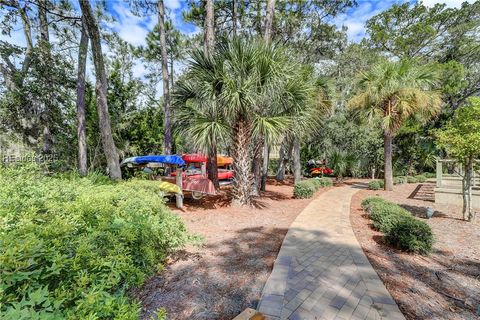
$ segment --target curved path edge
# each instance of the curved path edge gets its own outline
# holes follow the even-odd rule
[[[333,188],[317,197],[303,210],[291,225],[283,242],[270,276],[265,285],[257,309],[269,319],[300,319],[304,320],[317,319],[405,319],[365,255],[353,232],[349,221],[351,197],[361,188],[354,185]]]

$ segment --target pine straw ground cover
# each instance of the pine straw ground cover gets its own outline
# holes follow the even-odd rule
[[[199,248],[191,247],[171,259],[170,263],[163,272],[151,278],[143,287],[134,293],[143,302],[143,318],[148,320],[150,314],[159,306],[166,307],[168,319],[180,320],[185,319],[231,319],[248,307],[255,308],[287,231],[290,225],[297,216],[312,199],[293,199],[293,184],[277,185],[270,180],[264,197],[254,203],[255,208],[230,208],[228,192],[214,198],[203,199],[199,202],[186,201],[186,210],[177,212],[184,220],[190,232],[203,236],[205,240],[204,246]],[[323,188],[317,192],[317,196],[330,188]]]
[[[461,208],[434,204],[432,192],[433,185],[426,183],[422,184],[408,184],[395,186],[393,192],[362,190],[355,194],[352,200],[350,219],[356,236],[367,256],[407,319],[478,319],[480,304],[480,222],[470,223],[461,220]],[[413,255],[390,248],[384,242],[383,234],[373,230],[371,221],[361,209],[361,200],[376,195],[400,205],[414,214],[432,228],[435,240],[432,253],[428,256]],[[436,211],[433,218],[429,220],[422,218],[427,207],[433,207]]]

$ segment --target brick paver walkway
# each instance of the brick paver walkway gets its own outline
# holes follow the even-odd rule
[[[258,310],[271,319],[387,319],[391,320],[405,319],[364,254],[352,230],[349,218],[351,197],[358,189],[352,186],[334,188],[322,194],[308,205],[293,222],[285,238],[271,274],[263,290]]]

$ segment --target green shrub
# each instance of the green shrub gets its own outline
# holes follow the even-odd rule
[[[142,283],[147,276],[162,268],[162,263],[171,250],[183,246],[190,238],[181,219],[165,206],[157,183],[153,181],[131,181],[114,183],[97,175],[81,178],[75,176],[45,177],[33,167],[29,169],[0,168],[0,274],[0,313],[3,319],[138,319],[140,306],[125,295],[126,290]]]
[[[404,209],[397,205],[392,203],[386,202],[381,203],[376,201],[375,203],[371,204],[369,209],[370,213],[370,217],[373,221],[373,224],[376,229],[384,233],[386,233],[390,231],[400,219],[407,217],[411,217],[410,213]]]
[[[314,178],[302,181],[295,184],[294,189],[294,198],[312,198],[315,193],[318,189],[325,187],[333,185],[332,179],[323,177],[325,178]]]
[[[314,178],[310,180],[316,185],[317,189],[333,185],[333,182],[331,178],[324,177],[322,178]]]
[[[417,183],[418,181],[416,177],[412,176],[407,176],[407,182],[410,183]]]
[[[375,228],[380,231],[386,234],[386,242],[402,250],[416,253],[425,254],[431,251],[433,240],[432,232],[428,224],[413,217],[408,211],[397,205],[386,201],[378,197],[371,197],[362,201],[362,208],[369,213]]]
[[[314,194],[316,190],[316,186],[309,180],[304,180],[306,181],[301,181],[295,184],[293,193],[295,198],[311,198]]]
[[[377,197],[370,197],[365,199],[364,199],[361,204],[362,208],[366,211],[370,212],[370,209],[374,204],[379,203],[385,203],[385,201],[383,198]]]
[[[384,187],[384,181],[382,180],[373,180],[368,183],[368,188],[371,190],[376,190],[383,189]]]
[[[432,250],[433,240],[433,235],[430,227],[424,222],[411,217],[400,219],[389,231],[386,235],[386,241],[390,244],[402,250],[422,254],[427,254]]]
[[[435,178],[436,178],[436,173],[426,172],[422,174],[428,179]]]
[[[417,181],[417,182],[421,183],[425,182],[427,178],[425,177],[427,176],[421,175],[416,175],[415,178]]]
[[[394,184],[398,185],[399,184],[403,184],[407,183],[407,177],[403,176],[396,176],[398,177],[394,177]]]

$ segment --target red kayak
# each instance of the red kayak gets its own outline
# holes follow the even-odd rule
[[[188,163],[202,163],[207,162],[207,156],[202,154],[185,154],[181,156],[183,160]]]
[[[234,176],[234,172],[231,170],[218,169],[218,179],[221,180],[225,180],[232,179]],[[200,179],[203,178],[201,174],[198,170],[194,170],[196,171],[193,173],[186,172],[186,176],[190,178],[196,179]],[[176,176],[176,172],[172,172],[171,175],[172,176]]]

